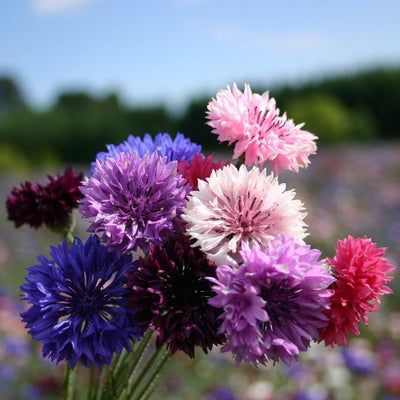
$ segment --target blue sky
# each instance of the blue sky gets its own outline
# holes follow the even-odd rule
[[[337,0],[333,1],[279,0],[83,0],[17,0],[0,2],[0,73],[12,73],[20,80],[31,101],[39,106],[49,104],[60,90],[81,87],[97,93],[118,89],[129,102],[165,102],[172,107],[182,105],[189,96],[216,90],[232,82],[261,82],[268,85],[284,81],[295,81],[339,71],[346,71],[370,65],[400,62],[400,1]]]

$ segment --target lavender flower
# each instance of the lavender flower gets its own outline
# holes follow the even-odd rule
[[[350,348],[348,349],[342,349],[342,355],[343,359],[347,367],[353,372],[357,374],[364,375],[368,375],[374,373],[376,369],[376,361],[372,352],[366,349],[360,348]]]
[[[217,279],[211,278],[216,296],[210,300],[210,304],[224,309],[223,321],[219,331],[226,334],[228,342],[221,350],[233,352],[237,363],[242,361],[265,364],[270,360],[276,362],[280,360],[288,364],[308,347],[311,340],[318,339],[318,330],[328,322],[325,312],[328,307],[331,292],[327,289],[334,279],[319,260],[320,252],[291,238],[279,235],[268,243],[265,252],[256,245],[251,251],[247,246],[241,253],[244,261],[235,269],[228,266],[220,266],[217,270]]]
[[[141,248],[147,248],[149,243],[160,244],[174,231],[179,221],[179,216],[184,205],[188,188],[182,176],[177,173],[177,162],[167,163],[155,153],[147,154],[142,158],[136,153],[120,153],[114,158],[108,158],[103,162],[97,161],[96,168],[93,176],[86,178],[81,189],[84,195],[80,209],[82,216],[93,219],[89,228],[90,232],[102,234],[103,241],[110,247],[122,253],[126,253]]]

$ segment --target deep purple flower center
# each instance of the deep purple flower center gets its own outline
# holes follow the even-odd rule
[[[109,294],[104,290],[106,285],[102,281],[93,288],[70,288],[69,292],[61,295],[64,306],[63,315],[69,315],[74,318],[81,318],[83,323],[82,327],[86,326],[84,322],[88,322],[93,318],[97,316],[105,321],[109,321],[111,318],[110,310],[115,311],[115,307],[118,307],[118,303],[119,299]]]
[[[301,292],[301,289],[292,286],[286,279],[280,282],[272,282],[268,285],[262,287],[260,295],[266,303],[264,308],[270,319],[265,325],[265,327],[279,326],[287,321],[296,319],[296,314],[299,310],[299,306],[296,301]]]
[[[166,277],[166,283],[165,292],[167,296],[167,303],[169,308],[172,309],[180,308],[189,311],[193,311],[207,305],[208,304],[208,300],[213,294],[212,290],[208,282],[203,276],[197,276],[188,268],[182,268],[181,270],[177,269]]]

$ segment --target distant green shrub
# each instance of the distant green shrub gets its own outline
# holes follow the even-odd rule
[[[289,102],[287,106],[288,115],[297,123],[306,122],[305,129],[315,134],[320,138],[320,142],[330,144],[348,141],[360,141],[374,138],[376,135],[375,127],[371,117],[366,113],[359,111],[354,111],[347,109],[336,99],[332,96],[321,94],[311,94],[301,98],[297,98]]]
[[[30,164],[26,157],[21,154],[18,150],[10,146],[6,145],[0,145],[0,172],[28,171]]]

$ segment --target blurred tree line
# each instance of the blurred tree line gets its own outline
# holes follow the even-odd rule
[[[129,133],[140,135],[147,133],[169,132],[173,134],[180,131],[210,150],[216,149],[217,142],[205,122],[205,114],[206,106],[211,96],[193,99],[180,115],[174,114],[162,105],[134,107],[122,103],[117,94],[112,93],[102,97],[96,97],[84,92],[70,92],[60,94],[53,105],[43,112],[30,108],[17,83],[10,77],[0,77],[0,169],[46,164],[55,162],[82,163],[93,159],[96,153],[104,148],[106,143],[118,143],[126,138]],[[390,69],[376,69],[303,83],[295,86],[278,86],[270,90],[272,96],[276,97],[281,110],[286,110],[289,116],[299,123],[305,121],[307,130],[311,131],[320,137],[320,145],[371,140],[385,140],[398,139],[400,135],[400,120],[397,115],[400,102],[400,67]],[[267,88],[253,87],[254,91],[263,92]]]

